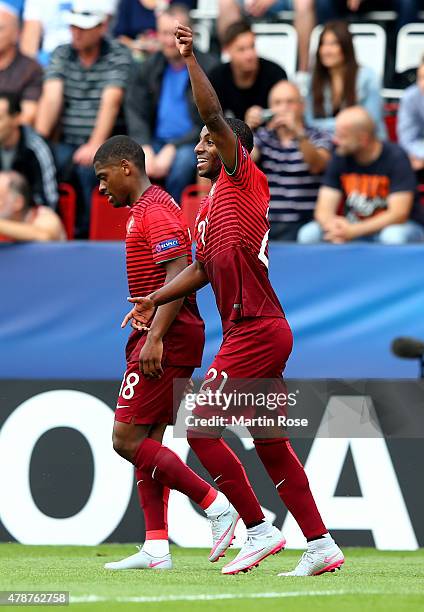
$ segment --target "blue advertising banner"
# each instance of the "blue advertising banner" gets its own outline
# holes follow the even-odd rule
[[[397,359],[390,354],[390,343],[395,336],[410,335],[424,338],[424,248],[419,245],[396,247],[367,244],[338,246],[320,245],[307,247],[285,244],[270,244],[270,276],[294,332],[295,345],[286,373],[291,378],[414,378],[418,370],[416,362]],[[120,329],[120,322],[128,310],[124,249],[123,244],[78,242],[69,244],[23,245],[0,245],[0,285],[2,289],[0,308],[0,378],[120,379],[124,366],[124,348],[127,332]],[[201,373],[205,372],[220,344],[221,327],[211,288],[206,288],[198,294],[199,306],[207,327],[207,341]]]

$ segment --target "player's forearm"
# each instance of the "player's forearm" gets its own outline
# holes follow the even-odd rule
[[[196,261],[186,268],[171,281],[158,290],[148,296],[153,301],[155,306],[160,306],[190,295],[194,292],[208,284],[209,281],[203,266],[200,262]]]
[[[158,307],[150,327],[149,336],[155,340],[162,340],[172,324],[181,308],[185,298],[180,299]],[[164,286],[168,285],[171,282],[183,271],[187,268],[187,258],[179,258],[179,259],[169,263],[165,280]],[[184,265],[186,266],[184,268],[180,267]]]
[[[149,331],[148,336],[155,340],[162,340],[179,312],[184,301],[184,298],[182,298],[160,306],[157,310]]]
[[[223,115],[222,108],[216,93],[211,83],[203,70],[198,63],[195,56],[192,55],[185,58],[191,82],[194,100],[199,112],[199,114],[205,124],[208,125],[219,115]]]

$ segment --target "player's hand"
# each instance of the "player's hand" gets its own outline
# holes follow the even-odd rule
[[[163,373],[162,365],[161,365],[163,353],[163,344],[162,339],[155,339],[148,335],[147,336],[146,342],[140,352],[139,361],[139,368],[141,373],[148,378],[160,378]]]
[[[141,331],[147,329],[147,325],[153,316],[155,311],[155,306],[152,300],[148,297],[137,297],[133,298],[129,297],[128,301],[135,304],[132,310],[126,315],[121,324],[121,328],[123,328],[131,321],[132,328]]]
[[[179,50],[181,55],[186,58],[193,55],[193,35],[192,31],[189,27],[181,25],[178,21],[175,30],[176,44]]]

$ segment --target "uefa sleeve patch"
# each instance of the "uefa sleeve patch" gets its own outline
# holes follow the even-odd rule
[[[155,248],[156,252],[159,253],[180,246],[180,241],[176,238],[172,238],[174,239],[169,239],[157,244]]]

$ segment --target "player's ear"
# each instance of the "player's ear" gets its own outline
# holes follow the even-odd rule
[[[131,170],[130,165],[128,161],[124,159],[124,160],[121,161],[121,168],[126,176],[128,176],[131,174]]]

